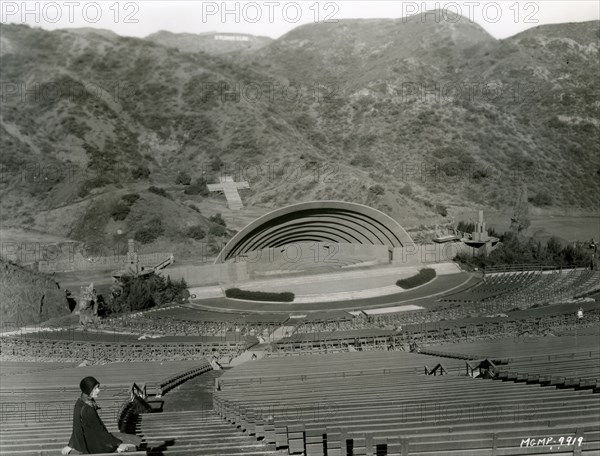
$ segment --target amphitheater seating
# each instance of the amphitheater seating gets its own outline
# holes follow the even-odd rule
[[[541,274],[538,272],[516,272],[518,273],[496,274],[487,276],[486,279],[468,290],[446,296],[443,301],[454,302],[481,302],[508,292],[520,289],[539,279]]]
[[[533,327],[543,325],[554,326],[558,324],[567,324],[575,322],[574,317],[576,310],[580,307],[585,311],[586,317],[585,321],[589,323],[597,322],[599,311],[598,306],[593,302],[586,303],[560,304],[542,307],[538,306],[525,310],[516,310],[504,315],[486,311],[486,304],[480,304],[483,315],[470,315],[469,309],[457,304],[457,308],[445,309],[437,309],[430,311],[401,312],[393,314],[373,316],[368,323],[369,326],[380,327],[401,327],[403,331],[418,332],[427,332],[437,328],[465,328],[471,326],[489,323],[505,326],[513,325],[517,322],[523,322],[523,326]],[[516,327],[511,329],[519,330]]]
[[[154,341],[153,339],[137,341],[125,340],[121,342],[92,342],[84,340],[56,340],[29,336],[27,337],[8,336],[0,338],[3,356],[13,357],[33,361],[42,361],[46,359],[79,362],[87,360],[92,363],[107,362],[124,362],[184,360],[200,359],[211,357],[233,356],[248,347],[255,344],[258,340],[241,338],[234,340],[224,340],[217,337],[211,340],[204,338],[200,341],[194,342],[188,342],[183,338],[178,341],[171,341],[167,339],[161,342]]]
[[[356,350],[387,350],[402,344],[405,340],[404,336],[396,331],[373,328],[371,329],[361,329],[355,330],[294,334],[278,341],[275,346],[274,351],[269,353],[268,356],[272,356],[280,354],[300,353],[311,354],[323,352],[330,352]]]
[[[575,333],[574,329],[558,337],[546,336],[540,336],[535,334],[519,336],[515,333],[511,335],[490,340],[465,341],[454,343],[444,343],[430,346],[427,350],[436,350],[437,356],[441,356],[440,352],[451,352],[459,355],[479,358],[488,357],[496,359],[504,359],[508,361],[516,359],[527,359],[541,355],[547,356],[551,359],[575,353],[585,353],[597,351],[600,344],[600,335],[597,325],[581,329]]]
[[[600,352],[589,352],[587,353],[573,353],[566,357],[555,357],[550,359],[543,355],[536,358],[530,358],[511,360],[505,368],[498,369],[497,378],[504,380],[524,381],[530,383],[536,383],[583,389],[590,388],[600,391]]]
[[[497,378],[503,380],[525,381],[529,383],[551,384],[559,387],[588,388],[600,388],[600,352],[596,351],[576,352],[565,354],[541,355],[516,358],[493,358]],[[422,349],[419,353],[457,359],[473,360],[490,359],[481,354],[465,354],[426,349]],[[467,361],[467,372],[473,369],[472,364]]]
[[[335,322],[311,322],[297,325],[294,331],[271,346],[272,350],[267,356],[327,353],[356,350],[408,350],[408,345],[416,342],[422,347],[428,345],[464,341],[498,339],[510,336],[514,340],[525,339],[530,340],[538,336],[568,334],[573,331],[580,332],[597,327],[600,317],[600,311],[595,302],[581,304],[558,305],[521,311],[511,312],[509,317],[480,317],[428,322],[417,324],[392,324],[403,318],[403,313],[381,317],[355,318],[349,321]],[[465,359],[478,359],[486,356],[468,350],[465,355],[454,356]],[[585,310],[585,319],[579,322],[573,311],[580,307]],[[432,318],[441,318],[445,313],[441,312],[429,312]],[[497,359],[508,355],[495,353]]]
[[[504,311],[514,308],[526,308],[536,304],[560,302],[562,300],[586,295],[600,289],[600,272],[587,269],[572,269],[568,270],[545,272],[520,272],[498,273],[487,275],[484,281],[471,289],[444,297],[442,301],[470,304],[467,308],[477,310],[479,304],[486,303],[486,311]]]
[[[210,369],[210,364],[204,360],[192,362],[139,363],[139,365],[128,365],[116,364],[77,368],[71,364],[61,365],[57,363],[21,363],[3,362],[0,377],[0,397],[2,405],[2,426],[0,430],[0,454],[8,456],[58,455],[62,447],[68,442],[72,427],[72,414],[73,406],[80,393],[78,386],[80,379],[88,375],[94,375],[101,383],[100,416],[111,432],[117,432],[116,426],[124,402],[130,400],[130,388],[133,383],[146,383],[158,385],[163,393],[181,380],[186,375],[198,375],[199,371]],[[146,451],[139,451],[129,454],[136,455],[147,455]]]
[[[490,275],[482,285],[458,292],[454,308],[376,316],[352,316],[348,313],[312,314],[302,319],[279,315],[232,315],[180,307],[104,322],[113,333],[96,333],[95,340],[57,331],[40,336],[2,337],[1,358],[37,359],[41,363],[3,362],[0,374],[0,395],[3,425],[0,431],[0,455],[57,455],[71,432],[72,406],[79,393],[77,385],[82,376],[93,375],[102,381],[101,416],[112,432],[121,417],[123,428],[141,433],[150,452],[137,452],[133,455],[277,455],[292,453],[309,455],[458,455],[593,454],[600,453],[600,351],[591,348],[598,340],[597,326],[600,316],[596,303],[583,304],[586,321],[580,322],[574,316],[575,303],[511,312],[507,316],[463,318],[482,304],[493,310],[531,305],[588,292],[598,286],[597,271],[573,270],[561,274],[519,273]],[[175,411],[160,406],[161,413],[129,413],[123,405],[129,398],[129,387],[135,381],[156,400],[190,379],[211,370],[207,357],[232,356],[257,343],[257,335],[277,332],[285,338],[262,348],[274,350],[264,358],[229,370],[217,380],[212,409]],[[472,378],[474,367],[483,359],[492,367],[494,379]],[[159,339],[136,340],[139,334],[162,335]],[[84,357],[98,365],[76,367]],[[407,352],[409,345],[419,348],[420,353]],[[107,360],[127,363],[102,365]],[[501,339],[510,333],[512,342]],[[539,337],[550,334],[562,337]]]
[[[161,412],[165,401],[149,401],[146,394],[145,389],[141,389],[135,382],[130,389],[130,396],[128,401],[124,402],[119,410],[117,422],[119,431],[123,433],[134,434],[136,433],[136,427],[139,419],[139,415],[146,413],[154,413]]]
[[[258,335],[267,336],[287,321],[288,315],[276,314],[253,315],[243,314],[224,314],[179,306],[160,311],[124,316],[103,321],[102,327],[106,330],[120,332],[127,331],[137,334],[147,334],[167,336],[196,336],[204,338],[213,336],[232,341],[236,341],[246,337],[248,343],[256,343]]]
[[[529,448],[527,438],[553,438],[555,442],[567,436],[581,438],[576,445],[581,454],[591,454],[600,450],[600,396],[589,390],[558,390],[542,386],[474,379],[454,374],[438,376],[424,375],[408,367],[429,358],[423,354],[389,353],[354,353],[293,358],[269,358],[245,365],[222,376],[214,397],[215,409],[226,419],[248,433],[296,453],[309,455],[376,454],[515,455],[541,453],[541,447]],[[562,454],[573,454],[574,446],[562,445]],[[453,364],[459,362],[447,358],[444,363]]]
[[[470,343],[444,345],[437,349],[422,349],[421,353],[458,359],[482,359],[487,356],[499,365],[495,369],[495,378],[506,381],[524,382],[532,384],[551,385],[560,388],[592,389],[596,392],[600,391],[600,351],[598,350],[600,338],[597,328],[590,328],[590,332],[583,330],[581,335],[574,336],[548,337],[528,339],[501,339],[492,343]]]
[[[197,361],[145,362],[132,363],[127,365],[116,363],[101,365],[78,367],[72,363],[18,362],[2,361],[0,391],[4,393],[19,390],[24,391],[44,388],[51,379],[51,385],[59,385],[68,390],[70,384],[78,388],[79,382],[84,376],[93,375],[101,382],[101,386],[120,387],[124,388],[124,394],[128,395],[128,389],[133,383],[151,385],[167,385],[164,380],[180,376],[182,372],[188,372],[210,365],[205,359]]]
[[[156,442],[169,442],[158,451],[149,452],[148,455],[157,454],[166,456],[227,455],[284,456],[288,451],[276,450],[274,445],[256,441],[256,440],[238,432],[210,409],[169,412],[164,412],[160,414],[145,414],[140,417],[139,432],[147,438],[151,447]]]

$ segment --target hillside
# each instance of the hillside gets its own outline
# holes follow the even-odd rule
[[[0,317],[3,331],[9,331],[27,325],[39,324],[53,318],[66,316],[70,314],[64,291],[59,289],[58,284],[47,275],[36,273],[8,262],[0,261]]]
[[[598,67],[598,22],[538,27],[498,42],[477,25],[461,20],[458,24],[393,20],[343,20],[336,24],[312,24],[296,28],[279,39],[247,50],[224,51],[204,46],[196,37],[159,32],[145,39],[126,38],[90,29],[46,31],[25,26],[1,25],[0,62],[5,83],[0,118],[2,180],[0,190],[3,226],[25,227],[79,241],[113,245],[150,227],[157,234],[147,239],[146,249],[194,256],[204,241],[215,245],[239,229],[254,215],[288,204],[314,199],[338,199],[373,205],[409,226],[441,222],[460,213],[480,207],[502,209],[512,206],[519,180],[525,180],[533,204],[543,211],[597,211],[600,188],[600,160],[597,153],[600,129]],[[225,171],[252,184],[242,195],[249,212],[228,213],[223,197],[191,191],[177,176],[184,171],[193,182],[202,178],[211,183]],[[223,234],[208,217],[222,211],[231,230]]]
[[[304,25],[294,29],[248,58],[269,64],[269,70],[277,74],[283,74],[287,79],[306,85],[315,82],[337,84],[352,92],[387,82],[412,82],[429,78],[452,75],[459,64],[467,60],[474,46],[494,45],[495,40],[478,25],[465,21],[455,24],[444,22],[423,22],[417,16],[406,19],[341,20],[337,23]],[[389,95],[389,90],[380,92],[382,96]]]

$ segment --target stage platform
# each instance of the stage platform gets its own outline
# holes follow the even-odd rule
[[[294,303],[309,303],[347,301],[399,294],[406,291],[396,285],[396,281],[416,275],[422,267],[408,266],[385,265],[366,269],[329,273],[247,281],[219,286],[201,287],[193,287],[189,289],[193,301],[223,297],[226,288],[238,288],[250,291],[273,292],[291,292],[295,294]],[[436,270],[436,277],[452,274],[461,273],[456,263],[447,262],[427,266]]]
[[[372,283],[380,285],[381,276],[365,277],[348,277],[345,283],[350,287],[356,287],[357,282],[364,286],[364,291],[335,291],[327,292],[328,281],[316,282],[318,286],[323,286],[321,293],[315,293],[311,296],[307,295],[297,295],[295,301],[290,303],[276,302],[264,302],[234,299],[219,297],[203,299],[191,299],[191,306],[198,309],[222,312],[274,313],[315,312],[330,310],[358,310],[382,308],[396,308],[410,305],[414,311],[415,306],[426,308],[431,308],[439,305],[437,301],[443,295],[465,289],[475,285],[480,280],[478,276],[463,272],[452,273],[440,274],[432,281],[419,287],[408,290],[403,290],[395,285],[395,293],[377,293],[390,290],[390,285],[369,287]],[[339,287],[343,286],[344,281],[339,278],[333,282]],[[396,274],[394,282],[400,278]],[[388,280],[393,279],[390,274]]]

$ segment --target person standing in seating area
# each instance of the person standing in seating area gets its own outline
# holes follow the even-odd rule
[[[584,308],[580,307],[579,308],[576,315],[577,315],[577,323],[582,323],[583,321],[584,314],[583,313],[583,309]]]
[[[135,451],[141,442],[141,438],[135,435],[119,433],[110,434],[96,411],[100,408],[95,401],[100,391],[100,383],[93,377],[89,376],[81,380],[80,387],[82,394],[75,404],[73,414],[73,430],[68,445],[62,449],[62,455],[91,454]]]

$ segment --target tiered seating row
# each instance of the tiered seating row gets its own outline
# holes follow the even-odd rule
[[[294,335],[279,340],[268,356],[298,354],[309,354],[358,350],[407,350],[410,343],[417,342],[422,346],[429,344],[438,344],[451,342],[496,339],[510,336],[514,339],[557,333],[596,327],[600,318],[600,309],[586,311],[586,317],[583,323],[578,321],[573,313],[513,319],[500,317],[492,318],[477,318],[449,321],[441,321],[415,325],[407,325],[399,329],[366,328],[361,330],[321,332]],[[485,357],[467,352],[463,359],[478,359]]]
[[[211,410],[192,410],[184,412],[166,412],[141,415],[136,434],[143,435],[144,450],[127,454],[132,456],[151,455],[176,456],[215,455],[281,455],[288,452],[275,451],[274,445],[254,441],[233,429]],[[64,406],[64,412],[60,416],[55,413],[47,419],[41,419],[33,413],[4,423],[0,432],[0,455],[13,456],[57,456],[68,441],[72,427],[72,408],[78,393],[74,390],[58,398]],[[99,401],[103,407],[100,411],[101,417],[110,432],[117,432],[115,425],[119,401],[127,398],[110,399],[106,393]]]
[[[2,376],[0,384],[0,397],[2,404],[2,426],[0,430],[0,455],[13,456],[47,456],[59,454],[61,448],[67,444],[72,428],[73,406],[80,393],[78,386],[80,379],[88,375],[94,375],[101,383],[100,406],[99,414],[110,432],[117,432],[116,424],[122,404],[129,399],[129,389],[134,382],[140,384],[147,382],[159,392],[164,393],[178,384],[209,369],[211,365],[205,360],[192,362],[139,363],[139,365],[126,365],[118,364],[77,368],[67,364],[63,369],[58,369],[58,364],[53,365],[52,376],[47,375],[43,365],[22,363],[7,363],[12,375]],[[147,447],[160,448],[162,442],[145,438]],[[147,455],[146,450],[127,454],[136,455]]]
[[[496,274],[487,275],[482,282],[471,288],[462,292],[446,296],[443,300],[449,302],[481,302],[508,292],[515,291],[527,286],[540,279],[541,275],[539,272],[517,272],[519,273]]]
[[[71,341],[32,339],[17,337],[0,337],[1,353],[3,357],[29,358],[35,361],[54,361],[58,360],[73,361],[88,360],[94,362],[121,362],[185,360],[201,359],[212,356],[234,356],[247,347],[246,341],[201,343],[195,342],[162,343],[140,342],[108,343],[80,341]]]
[[[474,349],[473,344],[456,344],[443,347],[439,349],[422,349],[421,353],[450,358],[475,359],[490,358],[497,366],[494,378],[506,381],[522,382],[555,386],[559,388],[591,389],[595,392],[600,392],[600,352],[598,348],[599,335],[596,329],[595,334],[582,334],[578,336],[566,336],[559,338],[546,338],[530,343],[519,342],[513,339],[504,340],[492,345],[483,344],[476,347],[486,354],[469,352],[469,348]],[[492,356],[509,352],[521,355],[500,358]],[[458,352],[449,350],[449,348],[458,349]],[[561,352],[566,349],[571,349],[571,352]]]
[[[140,434],[144,435],[151,447],[160,442],[168,442],[160,448],[160,451],[149,452],[150,455],[177,456],[195,456],[199,455],[222,456],[231,455],[282,456],[288,452],[275,449],[275,445],[257,441],[241,433],[236,432],[229,424],[225,422],[211,409],[164,412],[160,414],[147,414],[141,415],[138,427]]]
[[[147,329],[161,331],[166,334],[177,334],[204,335],[208,334],[217,335],[225,335],[229,333],[236,333],[242,335],[259,335],[265,332],[269,333],[286,322],[290,318],[286,315],[280,314],[223,314],[190,308],[180,308],[176,310],[168,310],[164,312],[144,315],[144,320],[136,317],[128,318],[120,318],[113,322],[118,324],[133,325],[144,324]],[[111,326],[112,322],[106,322]]]
[[[139,385],[146,384],[160,384],[184,371],[191,372],[202,366],[206,365],[206,359],[195,361],[145,362],[132,363],[127,365],[117,363],[80,367],[65,362],[63,369],[58,369],[59,363],[48,364],[54,369],[49,372],[44,369],[47,363],[28,363],[3,361],[0,376],[0,391],[4,394],[21,392],[26,395],[33,391],[43,391],[47,387],[68,389],[72,386],[76,388],[83,377],[92,375],[101,382],[101,387],[120,387],[126,390],[134,382]]]
[[[531,285],[514,292],[509,292],[494,299],[487,305],[492,305],[498,310],[505,311],[516,307],[521,308],[526,308],[536,304],[552,303],[586,294],[600,288],[600,271],[582,270],[572,270],[567,272],[544,274],[542,278]]]
[[[453,353],[469,357],[497,359],[505,359],[509,361],[531,361],[542,359],[549,361],[559,361],[571,357],[573,353],[593,354],[597,352],[600,346],[600,333],[597,326],[583,329],[572,328],[576,330],[566,332],[559,337],[548,336],[544,337],[535,333],[521,335],[515,334],[509,337],[499,338],[490,340],[470,341],[432,346],[424,350],[435,350],[439,355]]]
[[[400,372],[422,373],[426,365],[431,367],[440,362],[446,363],[449,369],[464,370],[464,362],[460,360],[451,360],[407,352],[353,352],[346,353],[317,355],[313,357],[299,357],[292,360],[287,360],[280,358],[264,358],[257,362],[246,363],[224,373],[218,380],[219,387],[223,390],[242,387],[247,384],[260,384],[264,382],[273,381],[277,382],[289,380],[318,379],[322,377],[380,375],[391,372]],[[278,370],[281,364],[285,365],[285,371]]]
[[[178,386],[188,380],[211,370],[212,370],[211,364],[207,361],[203,359],[198,366],[191,369],[188,369],[181,371],[174,375],[160,382],[148,384],[146,386],[148,394],[153,394],[157,396],[162,396],[172,389]]]
[[[221,390],[214,395],[215,409],[226,419],[250,434],[295,453],[303,452],[307,455],[378,454],[498,454],[532,454],[541,449],[520,446],[526,438],[573,436],[583,437],[578,445],[583,453],[600,450],[600,396],[589,391],[556,390],[539,386],[481,380],[455,376],[436,377],[417,375],[410,369],[367,375],[368,368],[377,370],[389,365],[390,357],[380,356],[375,360],[363,354],[342,355],[287,359],[262,360],[239,372],[232,371],[225,374],[219,383]],[[332,375],[338,361],[338,368],[359,363],[365,374],[353,376]],[[258,370],[273,374],[261,376],[259,383],[244,376]],[[396,362],[411,354],[396,353]],[[563,446],[563,450],[572,453],[573,447]]]
[[[563,388],[591,389],[595,392],[600,392],[600,352],[589,352],[587,353],[573,353],[569,358],[558,361],[549,361],[543,358],[536,360],[517,360],[510,362],[506,368],[498,369],[497,378],[503,380],[532,383],[538,383],[544,385],[551,385]]]
[[[444,297],[442,301],[463,303],[463,307],[474,311],[478,310],[475,304],[486,303],[487,311],[505,311],[515,308],[526,308],[536,304],[542,304],[584,295],[600,288],[600,272],[586,269],[574,269],[551,273],[529,272],[494,274],[486,278],[484,282],[466,291]]]

